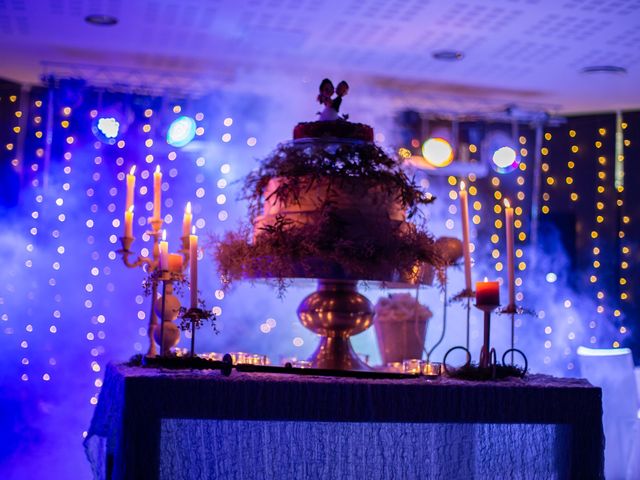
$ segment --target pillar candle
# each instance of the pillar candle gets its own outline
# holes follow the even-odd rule
[[[500,304],[499,295],[499,281],[487,281],[486,276],[484,281],[476,283],[476,306],[497,306]]]
[[[129,174],[126,175],[126,188],[127,186],[126,195],[126,205],[125,209],[128,210],[133,204],[134,200],[135,178],[135,164],[131,169]]]
[[[182,231],[182,236],[185,237],[189,236],[191,232],[192,212],[191,206],[191,202],[188,202],[185,208],[183,220]]]
[[[172,272],[181,272],[183,264],[183,259],[182,255],[178,254],[170,253],[168,256],[168,270]]]
[[[169,267],[169,262],[168,243],[166,240],[166,230],[163,230],[162,237],[162,241],[159,242],[159,265],[161,270],[167,270]]]
[[[189,237],[190,265],[190,292],[191,308],[197,308],[198,306],[197,294],[198,284],[197,258],[198,254],[198,238],[195,234],[195,227],[193,227],[192,233]]]
[[[514,263],[514,241],[513,218],[513,209],[510,205],[509,201],[505,198],[505,217],[506,239],[507,261],[508,283],[509,306],[515,306],[515,286]]]
[[[462,180],[460,183],[460,190],[459,194],[462,219],[463,246],[464,260],[465,284],[465,288],[467,291],[471,291],[471,267],[470,246],[469,223],[468,200],[468,193],[465,189],[465,184]]]
[[[134,206],[131,204],[125,212],[124,219],[124,238],[133,238],[132,230],[133,228],[133,212]]]
[[[154,173],[154,192],[153,215],[153,219],[161,219],[161,194],[162,174],[160,171],[160,166],[158,165]]]

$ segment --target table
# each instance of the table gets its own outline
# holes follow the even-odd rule
[[[155,478],[275,478],[282,479],[325,478],[535,478],[603,478],[604,452],[601,391],[582,379],[562,379],[532,374],[525,379],[478,382],[449,379],[361,379],[299,376],[289,374],[243,373],[234,371],[228,378],[216,371],[174,371],[110,363],[84,446],[97,478],[136,479]]]

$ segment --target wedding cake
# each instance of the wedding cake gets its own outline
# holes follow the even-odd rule
[[[384,184],[375,176],[362,176],[364,164],[371,166],[377,175],[389,174],[393,162],[373,142],[373,129],[367,125],[340,120],[300,123],[294,128],[293,140],[280,148],[281,152],[285,152],[284,162],[293,161],[317,166],[315,173],[304,172],[293,177],[274,177],[269,179],[262,196],[264,202],[262,212],[254,219],[254,239],[279,222],[285,222],[287,228],[294,228],[323,221],[329,216],[343,227],[342,233],[352,240],[372,233],[363,229],[366,224],[374,224],[383,229],[407,228],[406,219],[407,205],[403,202],[401,190],[392,184]]]
[[[340,82],[335,92],[330,80],[324,79],[317,99],[324,107],[319,121],[299,123],[294,128],[293,139],[281,144],[250,173],[245,180],[243,195],[249,204],[250,230],[228,234],[219,244],[216,255],[223,279],[264,277],[279,279],[298,276],[345,277],[377,280],[389,278],[391,271],[415,272],[418,263],[438,264],[439,259],[432,236],[424,229],[424,218],[419,216],[419,207],[434,200],[422,191],[406,174],[399,160],[391,156],[374,143],[374,130],[366,124],[349,122],[347,115],[339,116],[340,105],[349,88],[346,82]]]

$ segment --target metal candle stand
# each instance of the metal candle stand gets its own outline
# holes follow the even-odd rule
[[[162,314],[164,317],[166,292],[167,282],[172,282],[178,279],[182,279],[182,273],[171,272],[159,270],[159,260],[160,256],[159,247],[159,239],[163,220],[159,218],[153,218],[148,221],[152,228],[145,233],[152,239],[153,245],[151,251],[151,255],[144,256],[138,255],[134,262],[130,260],[131,256],[135,254],[130,250],[134,239],[133,237],[120,237],[122,248],[117,251],[121,256],[125,265],[129,268],[134,268],[141,267],[150,275],[151,285],[151,304],[148,328],[149,348],[146,355],[152,357],[157,355],[156,345],[153,337],[154,331],[158,324],[157,314],[154,307],[155,302],[158,295],[158,284],[161,279],[163,283],[162,292]],[[181,236],[182,248],[179,253],[183,255],[183,271],[189,263],[189,236]],[[164,322],[161,322],[161,335],[160,354],[164,355],[163,349],[164,339]]]
[[[450,349],[446,352],[442,362],[444,363],[448,355],[455,350],[461,350],[465,351],[467,358],[466,364],[469,364],[471,360],[471,356],[469,347],[470,343],[470,319],[471,299],[476,297],[474,291],[465,289],[450,299],[447,298],[447,277],[445,271],[444,284],[443,320],[443,330],[440,338],[431,349],[427,351],[427,361],[429,361],[431,354],[439,344],[443,341],[445,333],[446,327],[447,308],[450,303],[466,301],[465,310],[466,308],[466,346],[457,346]],[[445,364],[445,371],[446,369],[446,362]]]
[[[152,282],[162,281],[161,307],[160,312],[161,316],[160,329],[160,356],[166,356],[166,352],[164,347],[165,343],[166,303],[167,297],[170,296],[177,299],[173,294],[173,283],[177,281],[179,282],[184,280],[184,276],[182,272],[175,272],[167,270],[159,270],[158,275],[154,275]],[[179,312],[181,307],[177,308]]]
[[[511,340],[510,349],[504,352],[502,359],[502,363],[506,365],[505,360],[507,354],[511,353],[511,360],[510,365],[514,365],[514,354],[518,354],[522,356],[525,364],[525,372],[528,365],[528,361],[526,355],[520,350],[515,347],[515,315],[526,315],[537,316],[536,312],[522,306],[508,305],[506,307],[498,311],[499,315],[505,314],[510,315],[511,325]]]
[[[431,355],[436,348],[441,344],[444,339],[446,331],[447,311],[449,303],[466,300],[466,347],[453,347],[457,349],[461,348],[467,351],[468,355],[468,360],[470,361],[469,347],[470,341],[470,316],[471,298],[475,298],[475,292],[471,290],[464,290],[449,300],[447,295],[448,287],[448,267],[457,265],[452,263],[448,265],[444,271],[443,286],[443,295],[444,299],[443,304],[443,325],[440,337],[436,343],[428,350],[426,350],[426,359],[429,363]],[[416,293],[416,301],[417,299],[417,291]]]
[[[480,368],[485,368],[494,367],[496,364],[496,349],[490,347],[490,334],[491,312],[497,309],[500,305],[479,305],[475,304],[476,308],[482,310],[484,319],[483,326],[483,345],[481,349],[479,363]]]
[[[448,298],[447,299],[448,281],[447,271],[446,268],[444,272],[443,291],[443,322],[442,331],[440,337],[429,350],[426,350],[426,359],[429,363],[431,355],[436,348],[441,344],[444,339],[446,331],[447,316]],[[417,292],[416,294],[416,302],[417,300]]]
[[[191,333],[190,358],[195,356],[195,331],[203,324],[205,320],[209,320],[213,323],[216,319],[216,315],[210,311],[199,308],[192,307],[184,312],[182,316],[182,320],[181,329],[185,330],[190,329]]]
[[[484,322],[483,329],[483,344],[480,352],[479,365],[479,369],[492,369],[492,377],[495,377],[497,365],[497,354],[495,348],[491,348],[490,341],[491,313],[499,308],[499,305],[475,305],[475,307],[483,311]],[[514,346],[515,341],[514,318],[516,313],[530,313],[521,307],[517,307],[512,305],[498,311],[498,314],[511,314],[511,347],[503,353],[501,361],[503,367],[511,366],[514,367],[514,354],[519,354],[524,361],[523,374],[528,370],[528,360],[525,354]],[[443,359],[444,369],[449,373],[447,365],[447,358],[453,351],[462,350],[466,353],[467,358],[463,368],[471,366],[471,360],[472,356],[469,347],[469,338],[467,334],[467,346],[454,346],[447,351]],[[469,318],[470,310],[470,301],[471,295],[467,297],[467,318]],[[508,354],[511,354],[511,363],[507,364],[506,359]]]

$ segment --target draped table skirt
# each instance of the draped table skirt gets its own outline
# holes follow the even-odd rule
[[[323,479],[504,478],[603,478],[604,444],[602,421],[601,390],[582,379],[562,379],[541,375],[487,382],[446,379],[362,379],[233,372],[228,378],[217,371],[179,371],[111,364],[107,367],[100,397],[84,444],[95,478],[136,479]]]

